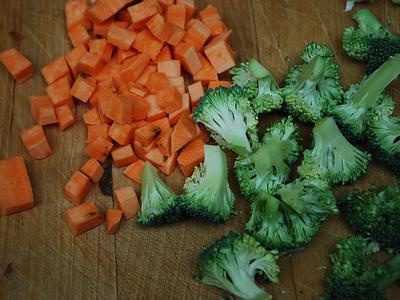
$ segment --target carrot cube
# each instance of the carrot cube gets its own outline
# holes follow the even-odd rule
[[[126,5],[133,1],[131,0],[98,0],[93,4],[91,5],[87,11],[87,15],[89,19],[96,23],[100,23],[110,18],[116,14]]]
[[[208,87],[208,89],[214,90],[215,89],[218,87],[222,87],[229,88],[232,86],[232,82],[230,81],[210,81]]]
[[[168,176],[172,174],[176,167],[178,154],[179,154],[178,152],[174,152],[174,153],[167,157],[166,161],[165,159],[165,164],[164,166],[160,166],[159,169],[162,172],[166,175]]]
[[[164,111],[162,110],[161,109],[158,104],[157,97],[154,95],[148,95],[145,99],[149,104],[150,108],[148,113],[147,120],[151,122],[155,121],[164,117],[165,115]]]
[[[46,125],[53,124],[57,123],[57,120],[54,108],[52,103],[50,99],[47,95],[43,96],[34,96],[30,97],[30,102],[32,115],[35,121],[40,125]]]
[[[158,138],[155,138],[150,144],[146,146],[137,141],[135,141],[133,142],[134,150],[135,154],[141,159],[143,160],[147,160],[146,155],[150,150],[156,147],[156,145]]]
[[[86,52],[82,57],[78,64],[77,68],[78,70],[79,71],[92,76],[99,72],[102,64],[102,57],[99,55],[94,53]]]
[[[138,53],[138,51],[134,49],[130,49],[126,51],[119,48],[118,47],[116,57],[117,63],[121,64],[127,59],[136,56]]]
[[[67,29],[69,37],[73,46],[74,47],[78,47],[81,45],[87,45],[90,39],[90,36],[87,30],[83,24],[76,24],[76,25],[72,27]]]
[[[182,106],[182,96],[176,88],[172,86],[160,90],[157,94],[157,102],[159,106],[163,111],[167,113],[171,113],[175,111],[180,109]]]
[[[153,65],[148,65],[145,69],[140,75],[137,79],[136,82],[137,84],[141,84],[143,86],[147,86],[148,81],[152,73],[156,72],[157,70],[157,66]]]
[[[183,41],[194,46],[197,51],[200,51],[210,36],[211,33],[209,28],[203,23],[200,21],[195,21],[187,31],[184,37],[183,36]]]
[[[199,56],[202,66],[199,72],[198,72],[193,76],[193,80],[196,81],[200,81],[204,83],[208,83],[210,81],[218,81],[218,75],[216,71],[207,58],[203,57],[203,55],[199,54]]]
[[[93,35],[95,36],[99,36],[105,38],[107,37],[107,35],[109,28],[114,21],[113,19],[109,19],[105,21],[100,23],[93,23]]]
[[[158,126],[157,128],[153,123],[148,123],[148,124],[142,127],[137,129],[135,132],[135,141],[139,142],[140,143],[144,146],[146,146],[150,145],[155,138],[160,134],[161,130]]]
[[[121,210],[117,209],[112,209],[110,208],[106,210],[105,214],[105,218],[106,232],[109,234],[115,234],[115,233],[118,229],[121,219],[123,214]]]
[[[209,29],[210,29],[211,35],[212,36],[217,36],[222,34],[228,31],[228,29],[221,19],[214,19],[216,20],[212,20],[206,21],[204,22]]]
[[[145,164],[145,162],[144,161],[139,159],[140,160],[138,160],[130,165],[124,170],[123,174],[132,180],[139,184],[142,184],[142,174]]]
[[[163,42],[166,42],[172,34],[174,30],[170,24],[166,22],[165,21],[164,17],[159,14],[155,14],[146,24],[146,26],[153,35],[158,39]]]
[[[99,137],[102,137],[109,141],[111,141],[110,137],[109,139],[109,135],[110,125],[108,124],[95,124],[93,125],[88,125],[87,143],[91,143]]]
[[[204,161],[204,143],[201,138],[197,138],[191,142],[185,147],[184,147],[177,160],[180,166],[182,171],[185,176],[191,176],[196,166],[200,165],[200,163]]]
[[[94,141],[87,145],[85,149],[85,154],[92,158],[96,159],[101,162],[104,162],[110,153],[113,146],[114,145],[103,137],[97,137]]]
[[[124,68],[121,72],[121,77],[124,82],[135,82],[141,74],[146,68],[149,62],[150,58],[147,54],[143,53],[142,53],[138,55],[127,65]]]
[[[140,84],[136,83],[129,83],[129,88],[130,93],[131,93],[137,96],[144,97],[148,95],[149,94],[149,90],[145,87]]]
[[[171,126],[174,126],[184,114],[189,115],[190,113],[190,104],[189,95],[187,94],[183,94],[182,99],[182,108],[168,115],[169,122]]]
[[[150,76],[146,86],[152,94],[155,94],[161,90],[170,86],[167,76],[165,74],[157,72],[155,72],[150,75]]]
[[[36,125],[24,131],[21,134],[21,138],[32,159],[42,159],[48,157],[52,155],[52,150],[48,142],[45,134],[42,127],[40,125]]]
[[[61,56],[47,65],[41,69],[41,72],[43,76],[47,83],[48,84],[50,84],[56,81],[61,78],[66,76],[70,74],[70,71],[64,56]]]
[[[148,161],[152,164],[158,167],[160,167],[165,166],[166,162],[166,158],[161,152],[159,148],[153,148],[148,151],[145,156],[147,160]]]
[[[164,12],[166,10],[168,6],[170,6],[174,4],[175,0],[158,0],[159,4]]]
[[[213,37],[210,41],[210,43],[215,43],[213,42],[222,41],[220,40],[230,43],[231,36],[232,34],[232,30],[229,30]]]
[[[174,128],[172,133],[171,136],[171,152],[174,152],[179,150],[189,143],[190,142],[196,137],[196,123],[187,115],[183,115],[179,120]]]
[[[204,89],[201,82],[199,81],[188,86],[188,91],[190,96],[190,100],[192,109],[194,109],[197,105],[201,98],[204,94]]]
[[[21,83],[25,81],[31,77],[33,73],[33,67],[31,62],[23,55],[19,51],[13,48],[0,53],[0,61],[7,69],[17,82],[17,83]]]
[[[132,107],[132,111],[131,118],[132,121],[137,121],[146,119],[147,116],[150,108],[148,103],[143,97],[136,95],[130,94],[126,94],[120,97],[131,103]]]
[[[91,158],[81,167],[80,171],[88,177],[90,178],[90,180],[94,183],[98,183],[103,175],[105,171],[101,164],[96,160],[92,158]]]
[[[157,63],[157,72],[165,74],[168,77],[180,77],[182,73],[181,72],[181,64],[179,60],[166,60]]]
[[[172,56],[171,51],[169,45],[165,44],[164,45],[157,57],[155,61],[156,62],[158,63],[164,61],[172,60]]]
[[[58,122],[58,126],[59,130],[63,131],[70,126],[75,122],[75,118],[70,107],[66,104],[61,106],[55,107],[55,113],[57,117]]]
[[[162,134],[166,133],[171,129],[169,121],[167,117],[160,119],[153,122],[152,123],[152,124],[160,129],[160,134]]]
[[[200,71],[202,66],[199,56],[194,46],[183,42],[178,45],[175,49],[175,50],[174,54],[176,58],[180,60],[183,66],[189,73],[193,75]]]
[[[185,31],[177,26],[173,25],[172,28],[173,28],[173,32],[167,41],[167,43],[173,46],[177,46],[182,40],[185,34]]]
[[[121,96],[119,97],[115,97],[113,98],[109,107],[106,114],[107,117],[116,122],[122,124],[129,124],[132,120],[132,109],[133,107],[131,101],[125,99],[125,98]]]
[[[136,37],[136,33],[135,32],[120,26],[115,23],[113,23],[110,27],[107,35],[107,39],[109,43],[121,49],[126,51],[130,49]]]
[[[65,185],[64,188],[67,200],[68,200],[75,206],[80,205],[83,201],[90,189],[90,181],[88,177],[80,171],[76,171]]]
[[[82,24],[86,27],[90,27],[90,21],[86,18],[85,13],[88,7],[86,1],[87,0],[71,0],[66,3],[64,7],[67,28],[70,28],[78,24]]]
[[[205,47],[204,51],[207,57],[218,74],[222,73],[230,69],[236,65],[235,56],[232,49],[226,41],[221,40],[209,44]]]
[[[196,6],[195,5],[194,0],[177,0],[176,3],[179,4],[185,5],[186,11],[186,16],[187,20],[191,19],[194,14],[196,10]]]
[[[122,145],[127,145],[131,140],[134,133],[134,128],[129,124],[119,124],[114,122],[111,126],[111,127],[108,134],[110,138],[111,138],[119,144]]]
[[[138,28],[142,26],[154,15],[158,12],[156,6],[151,3],[144,1],[140,3],[139,3],[128,8],[128,11],[130,15],[135,28]]]
[[[82,203],[84,204],[67,209],[66,216],[66,222],[69,228],[73,235],[77,236],[81,234],[102,224],[103,220],[99,209],[95,205],[94,203]]]
[[[81,45],[76,48],[72,49],[66,56],[65,58],[73,76],[75,78],[77,77],[79,72],[77,67],[79,62],[84,54],[87,52],[85,46],[83,45]]]
[[[3,160],[0,160],[0,179],[2,192],[0,194],[0,212],[4,215],[9,215],[23,211],[32,208],[34,204],[33,194],[30,179],[23,159],[20,155]]]
[[[122,167],[127,166],[131,164],[137,160],[137,158],[130,144],[127,144],[127,145],[116,148],[115,149],[111,151],[111,155],[114,162],[115,167],[119,168]]]
[[[165,155],[170,155],[171,153],[171,138],[172,128],[171,128],[166,132],[161,133],[159,138],[157,141],[157,146],[162,154]]]
[[[106,39],[96,39],[94,40],[90,40],[88,44],[89,48],[89,52],[94,53],[100,56],[101,56],[103,64],[104,63],[110,63],[113,52],[113,46],[109,43],[108,43]]]
[[[65,104],[72,105],[73,103],[72,98],[70,92],[70,84],[68,76],[66,76],[62,78],[47,86],[46,91],[51,101],[54,106],[60,106]]]
[[[169,77],[168,80],[171,86],[175,87],[181,95],[185,93],[185,82],[184,77],[180,76],[182,77]]]
[[[88,77],[79,76],[72,87],[70,92],[72,96],[81,101],[85,103],[87,102],[92,95],[96,88],[96,80],[92,78]]]
[[[134,189],[131,185],[127,187],[119,189],[114,192],[114,196],[117,204],[117,206],[121,211],[122,209],[123,214],[126,219],[130,219],[138,213],[140,209],[140,205],[138,200]]]
[[[138,33],[135,40],[133,44],[133,48],[137,49],[139,52],[147,54],[151,59],[155,60],[160,52],[163,46],[163,42],[162,42],[155,37],[148,29],[144,29],[144,30]]]
[[[180,29],[184,30],[185,29],[186,19],[186,9],[185,5],[181,4],[177,4],[167,7],[166,12],[166,21],[171,24],[177,25]]]

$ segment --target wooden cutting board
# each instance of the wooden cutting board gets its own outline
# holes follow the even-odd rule
[[[55,154],[44,161],[34,161],[29,158],[19,138],[20,131],[34,124],[30,116],[29,96],[43,94],[45,86],[38,69],[66,52],[71,48],[65,29],[63,10],[64,0],[0,0],[0,50],[17,47],[32,60],[36,70],[34,77],[23,85],[16,85],[4,69],[0,68],[0,159],[21,153],[25,158],[35,193],[36,207],[32,210],[8,217],[0,217],[0,299],[220,299],[224,293],[220,290],[200,284],[192,280],[192,274],[197,272],[196,261],[199,251],[220,236],[232,230],[242,230],[248,216],[248,203],[239,196],[239,189],[231,171],[231,183],[238,197],[237,208],[241,213],[226,224],[217,226],[193,220],[156,228],[140,228],[132,220],[124,222],[115,236],[106,235],[103,225],[77,238],[72,236],[63,220],[64,212],[69,205],[64,196],[63,187],[68,178],[85,160],[83,153],[86,134],[82,120],[62,134],[54,127],[45,129]],[[306,43],[313,40],[320,43],[326,43],[333,48],[342,67],[342,82],[345,87],[361,79],[364,73],[362,65],[348,58],[341,48],[341,34],[344,28],[352,23],[350,14],[342,12],[346,1],[320,0],[197,0],[199,8],[211,4],[218,7],[229,27],[233,29],[233,46],[240,62],[253,57],[260,59],[281,82],[291,64],[298,61],[298,54]],[[328,254],[334,247],[336,239],[352,233],[339,216],[326,222],[306,250],[280,259],[281,270],[280,283],[266,287],[276,299],[317,299],[323,288],[323,279],[328,260]],[[338,197],[355,187],[366,188],[372,184],[381,185],[395,182],[395,178],[380,163],[372,162],[368,174],[353,185],[334,189]],[[369,6],[382,21],[391,18],[394,29],[399,27],[400,7],[393,6],[389,0],[380,0]],[[112,198],[103,196],[96,185],[86,199],[96,202],[103,209],[113,206]],[[165,180],[176,192],[180,192],[184,177],[177,171]],[[121,170],[113,169],[113,188],[120,188],[132,183],[123,177]],[[274,114],[263,117],[261,127],[269,126],[280,117]],[[400,100],[400,85],[398,81],[389,88],[389,94]],[[311,126],[302,127],[305,147],[309,145]],[[391,299],[400,299],[400,290],[394,287],[389,292]],[[77,109],[78,117],[86,109],[80,104]],[[234,157],[230,154],[231,164]]]

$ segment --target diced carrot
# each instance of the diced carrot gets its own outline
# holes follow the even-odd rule
[[[190,104],[189,95],[187,94],[183,94],[182,99],[182,108],[168,115],[170,125],[173,126],[175,125],[184,114],[189,115],[190,113]]]
[[[108,30],[107,39],[109,43],[125,51],[129,50],[131,47],[136,37],[136,33],[135,32],[125,28],[123,28],[114,23],[113,23]]]
[[[104,115],[107,113],[107,112],[112,100],[115,96],[114,90],[112,89],[100,89],[96,91],[96,95],[98,112],[101,123],[110,123],[113,121]]]
[[[4,215],[9,215],[23,211],[32,208],[34,205],[34,199],[30,179],[22,156],[16,156],[8,159],[0,160],[0,180],[1,184],[0,203],[0,212]]]
[[[98,36],[106,38],[109,28],[114,21],[112,20],[114,19],[109,19],[105,21],[100,23],[94,23],[93,26],[93,34],[94,36]]]
[[[164,61],[167,61],[172,60],[172,56],[169,45],[168,44],[164,44],[164,45],[157,57],[155,61],[157,63]]]
[[[155,166],[160,167],[165,166],[166,162],[166,158],[161,152],[159,148],[153,148],[147,153],[146,154],[146,159]]]
[[[158,138],[157,138],[153,140],[152,143],[146,146],[142,145],[140,142],[136,141],[133,142],[134,150],[135,154],[141,159],[146,161],[147,160],[146,155],[150,150],[156,147],[156,145]]]
[[[134,0],[97,0],[95,3],[90,6],[86,13],[89,19],[96,23],[100,23],[105,21],[113,16],[124,7],[124,6],[133,1]]]
[[[199,54],[199,56],[202,66],[199,72],[198,72],[193,76],[193,80],[196,81],[200,81],[203,83],[207,83],[210,81],[218,81],[218,75],[214,68],[208,60],[208,59]]]
[[[128,8],[128,11],[130,15],[135,28],[139,28],[146,24],[147,21],[154,15],[158,12],[156,6],[151,4],[151,3],[143,1],[144,2],[139,3]]]
[[[106,232],[111,235],[116,233],[116,231],[117,231],[123,214],[122,210],[108,208],[105,213],[105,220]]]
[[[171,25],[165,21],[164,17],[159,14],[155,14],[146,24],[146,26],[153,35],[158,39],[163,42],[167,41],[174,31]]]
[[[182,4],[185,5],[186,9],[186,16],[187,20],[191,19],[194,14],[196,11],[196,7],[194,1],[195,0],[176,0],[177,5],[178,4]]]
[[[211,35],[212,36],[217,36],[223,34],[223,33],[228,31],[228,29],[221,19],[214,19],[216,20],[212,20],[205,22],[204,22],[209,29],[210,29]]]
[[[139,184],[143,183],[142,182],[142,174],[145,164],[145,162],[144,161],[139,159],[140,160],[138,160],[130,165],[124,170],[123,174],[132,180]]]
[[[196,124],[189,116],[184,114],[179,120],[174,128],[172,133],[171,136],[171,152],[174,152],[179,150],[189,143],[190,142],[196,137]]]
[[[90,158],[80,169],[81,172],[85,175],[90,178],[90,180],[94,183],[98,183],[103,175],[105,171],[101,164],[96,160],[92,158]]]
[[[71,177],[67,183],[65,184],[64,189],[66,196],[67,200],[71,202],[74,206],[80,205],[83,201],[90,189],[90,181],[88,177],[80,171],[76,171]]]
[[[141,120],[139,121],[133,121],[131,124],[131,125],[133,129],[133,134],[132,138],[134,138],[134,133],[137,129],[142,127],[146,125],[147,125],[148,122],[145,120]]]
[[[135,141],[139,142],[140,143],[144,146],[146,146],[150,145],[155,138],[160,134],[161,130],[158,126],[157,128],[153,123],[148,123],[148,124],[142,127],[137,129],[135,132]]]
[[[121,72],[121,77],[124,82],[135,82],[143,71],[145,70],[149,62],[150,58],[147,54],[143,53],[142,53],[138,55],[136,55],[134,60],[130,62],[130,64],[125,67],[124,68]]]
[[[119,64],[123,63],[126,59],[136,56],[138,53],[139,52],[134,49],[130,49],[126,51],[123,50],[119,48],[118,47],[117,52],[116,59]]]
[[[115,200],[118,208],[122,211],[125,218],[125,219],[129,219],[136,215],[139,211],[140,209],[140,205],[134,189],[132,186],[127,186],[129,187],[122,188],[115,191],[114,194]]]
[[[192,24],[192,25],[187,31],[184,37],[183,36],[183,41],[194,46],[197,51],[200,51],[210,36],[211,33],[209,28],[203,23],[201,21],[197,21]]]
[[[195,23],[199,21],[199,19],[197,18],[192,18],[188,20],[186,24],[186,28],[188,29]]]
[[[100,89],[104,88],[107,89],[111,89],[116,90],[115,85],[113,80],[114,79],[109,77],[106,79],[97,81],[96,88],[96,89]],[[90,101],[93,97],[96,91],[95,91],[93,95],[89,98],[89,101],[92,105],[92,102]],[[97,80],[98,77],[96,76],[92,77]],[[98,74],[100,74],[99,72]]]
[[[111,138],[119,144],[122,145],[127,145],[131,140],[134,133],[134,128],[129,124],[119,124],[115,122],[114,122],[111,127],[108,134],[110,138]]]
[[[102,57],[99,55],[94,53],[86,52],[81,58],[77,66],[77,70],[86,74],[93,76],[97,73],[98,73],[101,67],[102,63]]]
[[[84,54],[87,52],[85,46],[83,45],[81,45],[76,48],[72,49],[66,56],[65,58],[67,62],[73,76],[75,78],[77,77],[79,72],[77,67],[79,62]]]
[[[161,13],[163,12],[162,9],[161,5],[159,4],[159,0],[143,0],[143,2],[145,2],[149,4],[149,5],[153,5],[156,8],[157,12],[157,13]]]
[[[232,34],[232,30],[229,30],[213,37],[210,41],[210,43],[213,43],[219,41],[225,41],[229,43],[230,43],[230,39]]]
[[[69,75],[70,73],[67,63],[63,55],[47,65],[41,69],[41,72],[43,76],[47,83],[48,84],[50,84],[56,81],[61,78]]]
[[[90,21],[86,18],[85,13],[88,7],[87,4],[86,0],[70,0],[65,4],[64,8],[67,27],[68,28],[70,28],[78,24],[81,24],[88,28],[90,27]]]
[[[47,85],[46,91],[51,101],[54,106],[60,106],[66,104],[70,105],[73,103],[72,98],[70,92],[70,85],[68,76],[66,76],[62,78],[53,83],[48,86]]]
[[[84,77],[80,75],[76,80],[70,91],[71,95],[77,99],[85,103],[87,102],[92,95],[96,88],[96,80],[92,78],[88,77]]]
[[[183,30],[185,29],[186,19],[186,6],[182,4],[173,4],[175,5],[168,6],[165,13],[167,23],[173,24],[177,26],[181,29]]]
[[[66,30],[68,31],[68,33],[69,37],[73,46],[74,47],[78,47],[81,45],[87,45],[90,39],[90,36],[87,30],[83,24],[78,24]]]
[[[201,70],[202,66],[199,56],[194,47],[194,46],[187,43],[181,42],[175,49],[174,54],[176,58],[180,60],[183,66],[189,73],[193,75],[197,73]]]
[[[106,116],[112,120],[118,123],[123,124],[129,124],[132,120],[132,105],[131,101],[128,101],[125,97],[119,96],[120,97],[115,97],[113,98],[109,107],[106,113]]]
[[[182,96],[175,87],[171,86],[160,90],[157,94],[157,102],[159,106],[163,111],[167,113],[171,113],[175,111],[180,109],[182,106]]]
[[[88,44],[89,48],[89,52],[94,53],[100,56],[101,56],[103,64],[104,63],[110,63],[113,52],[113,47],[112,45],[108,43],[106,39],[96,39],[94,40],[90,40]]]
[[[87,129],[88,129],[87,139],[86,143],[91,143],[99,137],[102,137],[109,141],[111,141],[110,137],[109,136],[110,125],[108,124],[95,124],[93,125],[88,125]]]
[[[209,89],[213,90],[218,87],[223,87],[230,88],[232,86],[232,82],[230,81],[210,81],[208,86],[208,90]]]
[[[166,133],[171,129],[170,124],[167,117],[164,117],[164,118],[157,120],[153,122],[152,123],[152,124],[160,129],[160,134],[162,134]]]
[[[199,11],[199,15],[200,19],[204,22],[221,19],[218,10],[215,6],[211,5],[206,6],[203,10]]]
[[[158,93],[161,90],[170,86],[167,76],[165,74],[157,72],[153,72],[155,73],[151,73],[148,81],[146,85],[150,92],[154,94]]]
[[[97,125],[101,123],[100,120],[98,113],[96,108],[91,108],[82,114],[82,116],[83,120],[86,125]]]
[[[148,121],[151,122],[155,121],[164,117],[165,116],[165,112],[162,110],[161,109],[158,104],[157,97],[154,95],[148,95],[145,99],[149,104],[150,107],[149,112],[147,118]]]
[[[69,127],[75,122],[75,118],[70,107],[66,104],[61,106],[55,107],[55,112],[58,122],[58,126],[59,130],[63,131]]]
[[[77,236],[81,234],[102,224],[103,220],[99,209],[95,205],[95,204],[90,202],[88,203],[84,203],[78,206],[72,207],[67,210],[65,219],[68,226],[73,235]]]
[[[157,72],[165,74],[168,77],[180,77],[182,73],[181,72],[181,64],[179,60],[166,60],[157,63]]]
[[[201,98],[204,94],[204,89],[201,82],[199,81],[196,82],[188,86],[188,90],[190,97],[190,99],[192,110],[196,107]]]
[[[47,95],[43,96],[34,96],[30,97],[30,103],[32,115],[33,119],[40,125],[44,126],[45,125],[53,124],[57,123],[57,119],[55,113],[53,105],[50,99]]]
[[[157,71],[157,66],[153,65],[148,65],[145,69],[140,75],[136,81],[136,83],[140,84],[146,87],[151,74]]]
[[[101,162],[104,162],[105,160],[108,156],[113,146],[114,145],[103,137],[99,136],[101,137],[98,137],[92,142],[86,146],[85,150],[85,154],[92,158],[96,159]]]
[[[130,144],[126,144],[128,145],[118,147],[112,150],[111,153],[112,158],[114,162],[115,167],[119,168],[122,167],[127,166],[131,164],[137,160],[137,158]]]
[[[145,87],[140,84],[131,82],[130,84],[129,82],[129,88],[130,93],[131,93],[138,96],[143,97],[147,96],[149,94],[149,90]]]
[[[167,41],[167,43],[173,46],[177,46],[182,40],[184,35],[185,35],[185,31],[177,26],[173,25],[172,28],[173,28],[173,32]]]
[[[114,24],[115,24],[122,28],[127,29],[129,28],[129,22],[124,21],[120,20],[122,21],[115,21]]]
[[[132,24],[132,19],[127,9],[122,9],[124,10],[119,11],[117,17],[118,20],[128,22],[126,23]]]
[[[185,176],[191,176],[194,170],[194,168],[204,161],[204,143],[201,138],[197,138],[187,145],[182,151],[179,156],[177,160],[180,166],[182,171]]]
[[[45,134],[42,127],[40,125],[36,125],[24,131],[21,134],[21,138],[26,148],[32,159],[41,159],[46,158],[52,155],[52,150],[48,142]]]
[[[157,146],[162,154],[165,155],[170,155],[171,153],[171,137],[172,129],[171,127],[168,131],[161,133],[159,138],[157,141]]]
[[[163,46],[163,42],[162,42],[155,37],[148,29],[144,29],[144,30],[138,33],[135,40],[133,44],[133,48],[137,49],[139,52],[144,53],[148,55],[154,60],[158,57],[157,56],[160,52]]]
[[[22,54],[14,48],[13,48],[0,53],[0,61],[7,69],[17,82],[17,83],[21,83],[25,81],[31,77],[33,73],[33,67],[31,62]]]
[[[222,73],[230,69],[236,65],[235,56],[232,49],[226,41],[222,40],[216,41],[205,46],[204,52],[218,74]]]
[[[175,87],[181,95],[185,93],[185,82],[184,77],[180,76],[182,77],[169,77],[168,80],[171,86]]]
[[[172,174],[176,167],[178,154],[179,154],[178,152],[174,152],[169,156],[167,158],[164,166],[160,166],[158,169],[166,175],[168,176]]]
[[[121,96],[124,100],[130,102],[132,107],[131,114],[131,121],[137,121],[146,119],[147,116],[149,111],[150,107],[148,103],[143,97],[129,93]]]

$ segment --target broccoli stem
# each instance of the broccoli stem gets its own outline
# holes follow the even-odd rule
[[[205,145],[204,149],[205,153],[204,165],[206,170],[205,178],[201,185],[201,186],[218,187],[225,187],[224,181],[225,182],[227,178],[227,166],[226,157],[223,151],[219,147],[215,146]],[[220,192],[224,193],[224,190],[220,190]],[[218,176],[214,175],[218,174]]]
[[[239,268],[232,269],[232,272],[228,272],[232,281],[238,292],[237,296],[244,299],[249,300],[264,300],[271,299],[271,297],[266,291],[261,288],[255,283],[254,278],[245,270],[249,267],[245,265],[245,269]]]
[[[400,255],[393,258],[382,266],[387,271],[388,275],[379,279],[376,285],[378,289],[383,290],[387,287],[399,280],[400,280]]]
[[[249,70],[252,75],[258,79],[261,79],[267,77],[273,77],[269,70],[267,69],[255,59],[251,59],[249,62],[248,67]]]
[[[360,29],[365,32],[378,35],[382,34],[382,32],[389,33],[387,30],[375,16],[369,9],[368,9],[363,8],[358,11],[353,15],[353,19],[358,23]]]
[[[309,63],[303,67],[300,76],[299,74],[299,79],[300,83],[304,83],[310,81],[315,82],[314,86],[319,82],[320,78],[324,75],[325,69],[325,60],[324,58],[320,56],[315,56]]]
[[[353,95],[352,99],[353,103],[358,104],[367,108],[374,106],[383,92],[386,87],[400,74],[400,54],[395,54],[397,55],[391,57],[378,69],[373,73],[365,80],[361,84],[359,90]]]

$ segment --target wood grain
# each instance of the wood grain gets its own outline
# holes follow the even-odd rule
[[[238,197],[237,210],[241,213],[226,224],[217,226],[194,220],[190,220],[154,229],[143,228],[135,225],[133,220],[124,221],[115,236],[107,236],[103,225],[77,238],[72,237],[63,220],[68,203],[64,197],[63,186],[68,178],[85,160],[83,153],[86,132],[80,116],[85,107],[79,104],[76,113],[78,124],[61,134],[56,127],[45,128],[55,154],[44,161],[31,161],[19,139],[19,133],[33,124],[29,107],[29,96],[43,94],[45,85],[38,70],[48,62],[67,52],[70,46],[65,30],[63,11],[64,0],[13,0],[0,0],[0,34],[1,40],[0,51],[12,47],[17,47],[32,60],[36,70],[33,78],[23,85],[16,85],[2,67],[0,73],[0,159],[19,154],[24,156],[34,189],[36,206],[33,210],[9,217],[0,217],[0,299],[219,299],[225,294],[220,290],[202,285],[192,280],[192,274],[197,273],[196,260],[200,250],[231,230],[242,230],[248,216],[248,202],[240,197],[238,187],[231,171],[230,182]],[[200,7],[212,4],[218,7],[226,22],[233,31],[232,43],[240,61],[254,57],[260,59],[281,81],[292,64],[298,61],[297,57],[304,44],[312,40],[331,45],[342,67],[342,82],[345,87],[363,77],[364,68],[360,64],[349,59],[341,49],[341,34],[344,27],[352,23],[350,15],[343,12],[344,1],[320,0],[294,0],[290,1],[272,0],[198,0],[196,4]],[[279,284],[266,286],[276,299],[317,299],[323,288],[323,278],[328,262],[328,255],[338,238],[352,233],[339,216],[327,221],[306,250],[280,259],[282,271]],[[381,164],[373,162],[367,175],[354,184],[334,189],[337,197],[356,187],[366,188],[372,184],[380,185],[395,182],[395,178]],[[398,18],[400,9],[393,6],[387,1],[382,0],[369,6],[381,19],[391,18],[394,29],[400,25]],[[94,185],[87,199],[95,202],[103,209],[114,206],[112,197],[104,197]],[[181,192],[184,178],[178,170],[172,176],[163,178],[177,193]],[[133,184],[122,175],[122,170],[113,168],[113,189]],[[260,127],[265,128],[279,118],[279,114],[263,116]],[[397,82],[389,88],[389,93],[397,99],[400,97],[400,86]],[[310,126],[303,126],[304,146],[310,146]],[[398,299],[400,290],[394,287],[388,293],[391,299]],[[230,167],[235,158],[229,153]],[[139,185],[134,187],[139,193]]]

